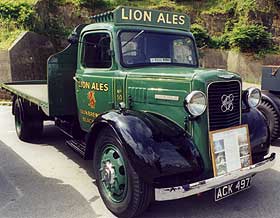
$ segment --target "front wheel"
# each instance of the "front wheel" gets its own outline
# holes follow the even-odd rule
[[[110,211],[117,216],[123,218],[130,218],[141,214],[149,205],[154,194],[152,186],[144,182],[138,175],[130,164],[126,154],[116,134],[111,128],[104,128],[99,135],[95,145],[93,161],[96,181],[100,194],[105,204]]]

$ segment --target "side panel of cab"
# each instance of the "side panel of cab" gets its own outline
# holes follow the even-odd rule
[[[76,95],[80,125],[83,130],[87,131],[90,127],[94,119],[104,112],[110,110],[114,107],[113,103],[114,93],[113,70],[114,66],[112,56],[112,35],[110,31],[105,29],[101,30],[91,30],[83,32],[80,41],[81,41],[78,54],[78,65],[75,77],[76,81]]]

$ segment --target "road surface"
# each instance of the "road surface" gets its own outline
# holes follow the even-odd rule
[[[48,123],[44,131],[44,137],[34,144],[26,143],[19,141],[16,135],[14,125],[14,120],[11,114],[11,107],[1,106],[0,111],[0,208],[0,218],[95,218],[110,218],[114,217],[105,207],[99,195],[92,173],[91,161],[85,161],[71,149],[65,145],[65,138],[56,128]],[[251,189],[248,190],[216,203],[213,200],[213,192],[208,192],[201,195],[175,201],[161,202],[156,202],[140,217],[155,218],[251,218],[280,218],[280,165],[279,160],[273,168],[254,177]],[[280,147],[272,147],[271,151],[276,152],[280,158]]]

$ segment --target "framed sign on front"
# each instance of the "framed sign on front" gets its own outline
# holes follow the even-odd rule
[[[219,176],[224,175],[230,172],[252,165],[252,158],[250,141],[249,134],[248,125],[243,125],[209,132],[211,152],[214,176]]]

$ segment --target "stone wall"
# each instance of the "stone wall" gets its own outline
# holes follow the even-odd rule
[[[11,81],[11,76],[10,61],[9,52],[5,50],[1,50],[0,53],[0,83],[2,82]],[[10,99],[10,95],[3,90],[0,90],[0,99]]]
[[[58,28],[63,31],[60,34],[64,31],[71,31],[80,24],[86,23],[90,23],[93,21],[89,18],[94,14],[97,14],[103,12],[95,8],[92,9],[88,8],[81,8],[72,3],[57,4],[52,0],[41,0],[36,3],[35,8],[37,14],[40,21],[37,25],[38,31],[43,33],[47,35],[54,31],[54,28]],[[49,35],[58,52],[68,45],[67,36]]]
[[[243,79],[244,80],[249,82],[261,84],[262,67],[265,65],[280,65],[280,55],[266,55],[264,58],[260,59],[255,58],[252,54],[242,53],[237,52],[233,51],[229,51],[213,49],[205,49],[201,51],[200,60],[201,66],[207,68],[214,68],[225,69],[229,71],[235,72],[240,74]]]
[[[19,36],[19,37],[8,50],[0,51],[0,82],[7,82],[27,80],[43,80],[47,78],[47,60],[49,56],[55,52],[55,50],[52,44],[49,39],[36,33],[32,32],[26,32]],[[0,99],[9,99],[11,96],[4,91],[0,89]]]
[[[11,65],[11,81],[34,80],[43,80],[47,78],[47,60],[50,55],[54,53],[54,49],[53,46],[47,38],[36,33],[32,32],[25,32],[16,40],[9,50]]]
[[[213,14],[202,14],[199,16],[203,25],[208,31],[208,32],[211,36],[215,35],[216,36],[222,35],[224,33],[227,20],[231,19],[230,18],[228,14],[220,13],[217,13]]]
[[[9,81],[11,81],[11,76],[10,61],[9,52],[5,50],[0,50],[0,71],[1,75],[0,78],[0,82]]]

